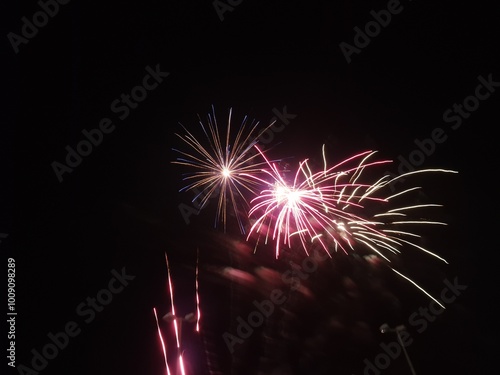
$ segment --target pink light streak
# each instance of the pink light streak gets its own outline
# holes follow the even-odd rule
[[[174,317],[173,323],[174,325],[175,334],[176,336],[177,348],[180,348],[179,330],[176,317],[174,300],[173,291],[173,287],[171,277],[171,273],[167,254],[165,252],[165,257],[167,269],[168,277],[168,283],[169,291],[171,302],[171,312]]]
[[[157,315],[156,308],[153,308],[154,313],[156,321],[158,332],[158,333],[161,343],[163,351],[164,358],[167,374],[167,375],[171,375],[170,369],[168,363],[166,351],[166,347],[161,331]]]
[[[197,251],[196,276],[195,280],[196,296],[196,315],[197,313],[196,320],[196,332],[200,332],[200,326],[201,312],[200,308],[199,287],[199,248]]]

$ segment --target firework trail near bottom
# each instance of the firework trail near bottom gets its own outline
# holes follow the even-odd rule
[[[165,259],[167,270],[167,276],[168,292],[170,299],[170,312],[166,314],[162,319],[168,323],[172,323],[174,328],[177,356],[177,370],[175,374],[183,375],[187,375],[186,368],[184,361],[182,341],[182,330],[184,322],[191,323],[195,323],[195,330],[198,334],[200,331],[200,323],[201,315],[199,291],[199,273],[198,256],[197,261],[195,275],[195,294],[196,308],[195,313],[190,313],[183,317],[176,315],[176,311],[174,299],[174,290],[169,261],[166,253],[165,255]],[[163,335],[157,315],[156,308],[153,308],[155,318],[165,364],[166,374],[170,375],[172,374],[168,360],[168,352],[165,339]]]

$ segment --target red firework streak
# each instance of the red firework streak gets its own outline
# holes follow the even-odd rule
[[[173,287],[169,263],[167,254],[165,254],[166,265],[167,267],[168,287],[171,305],[171,311],[164,316],[162,319],[169,323],[173,323],[177,348],[178,364],[176,374],[179,375],[187,375],[184,363],[181,336],[183,322],[196,323],[195,328],[196,332],[199,332],[201,315],[199,293],[198,289],[199,285],[198,281],[199,269],[199,262],[197,258],[196,271],[196,278],[195,282],[196,294],[196,314],[192,313],[188,314],[184,317],[180,317],[176,315],[175,309]],[[166,375],[172,375],[168,360],[166,341],[163,336],[159,323],[157,315],[156,308],[153,308],[159,336],[163,352],[166,370]]]

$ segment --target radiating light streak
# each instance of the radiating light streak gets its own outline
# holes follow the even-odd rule
[[[157,329],[158,329],[158,333],[161,343],[163,351],[164,358],[167,375],[171,375],[170,369],[168,363],[166,350],[166,346],[161,332],[157,315],[156,308],[153,308],[154,313],[156,321]]]
[[[199,248],[197,251],[196,273],[195,283],[196,295],[196,332],[200,332],[200,326],[201,312],[200,307],[199,286]]]
[[[392,268],[391,268],[394,272],[411,283],[420,290],[426,295],[440,306],[445,309],[445,307],[440,301],[435,298],[421,287],[415,282],[408,277],[399,272]]]
[[[418,205],[408,206],[397,208],[392,209],[386,212],[390,213],[405,210],[421,208],[434,207],[442,207],[442,205],[436,204],[422,204]]]
[[[177,348],[180,348],[179,330],[176,317],[175,307],[174,300],[173,287],[170,268],[167,254],[165,252],[165,257],[167,269],[167,273],[169,292],[171,304],[171,312],[174,317],[173,321],[176,339],[177,344]]]
[[[184,363],[183,356],[181,352],[179,355],[179,364],[181,375],[186,375]]]

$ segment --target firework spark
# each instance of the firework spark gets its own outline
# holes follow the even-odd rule
[[[173,286],[171,277],[171,273],[168,258],[166,253],[165,255],[165,259],[167,268],[168,276],[167,274],[168,279],[168,283],[170,299],[171,303],[171,316],[176,317],[175,307],[174,300]],[[177,348],[180,348],[180,338],[179,329],[177,321],[174,317],[173,321],[175,334],[176,338]]]
[[[199,201],[199,209],[203,209],[212,197],[218,196],[218,201],[215,225],[222,222],[225,231],[228,217],[228,211],[232,208],[242,233],[245,232],[240,209],[248,210],[249,206],[244,193],[256,194],[257,181],[250,176],[260,173],[266,163],[260,159],[253,146],[257,144],[259,136],[273,124],[258,132],[259,123],[252,121],[247,129],[248,119],[246,115],[234,137],[231,133],[231,125],[232,109],[229,110],[225,136],[217,123],[214,107],[208,116],[206,125],[200,119],[199,123],[203,132],[204,140],[200,140],[183,126],[185,135],[176,134],[183,142],[189,146],[190,151],[173,150],[183,155],[176,159],[173,163],[189,167],[195,171],[186,174],[183,180],[188,183],[180,191],[195,191],[193,202]]]
[[[199,250],[197,250],[196,272],[195,284],[196,302],[196,332],[200,332],[200,326],[201,312],[200,307],[199,286]]]
[[[171,375],[170,369],[168,363],[166,348],[165,341],[162,334],[159,323],[157,315],[156,308],[153,308],[154,315],[156,320],[156,323],[158,331],[159,338],[162,346],[162,351],[164,358],[166,369],[167,375]]]

